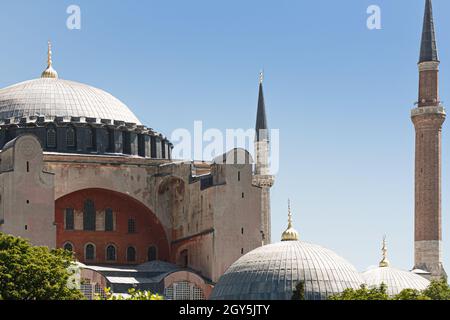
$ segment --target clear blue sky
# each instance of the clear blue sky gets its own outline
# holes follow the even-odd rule
[[[0,87],[39,76],[45,66],[46,42],[51,39],[54,45],[54,64],[61,77],[93,85],[109,91],[127,104],[145,124],[169,135],[177,128],[192,129],[194,120],[202,120],[206,128],[250,128],[255,123],[258,73],[262,67],[266,72],[265,89],[269,126],[281,130],[281,165],[272,194],[273,236],[277,241],[286,224],[287,198],[292,198],[295,222],[302,239],[329,247],[352,262],[360,271],[379,262],[382,235],[388,234],[390,260],[395,266],[406,269],[413,266],[413,191],[414,131],[409,115],[417,96],[417,66],[424,0],[273,1],[263,0],[122,1],[90,0],[56,1],[48,0],[30,1],[3,1],[0,16]],[[441,94],[443,102],[450,101],[450,37],[450,1],[433,0],[441,63]],[[446,123],[443,132],[443,193],[444,251],[446,266],[450,271],[450,128]],[[73,32],[66,28],[66,7],[77,3],[82,9],[82,30]],[[382,12],[382,30],[369,31],[366,27],[366,8],[372,4],[380,5]]]

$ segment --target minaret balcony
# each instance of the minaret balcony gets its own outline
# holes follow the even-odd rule
[[[266,187],[270,188],[274,185],[275,181],[275,177],[272,175],[255,175],[252,180],[252,184],[259,187]]]
[[[411,117],[414,117],[419,115],[430,114],[439,114],[446,115],[446,111],[444,107],[441,105],[437,106],[428,106],[418,107],[411,110]]]

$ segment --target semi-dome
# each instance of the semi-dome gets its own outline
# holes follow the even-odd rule
[[[57,117],[81,117],[119,121],[140,125],[140,121],[126,105],[110,94],[102,90],[81,83],[55,78],[40,78],[23,82],[0,90],[0,120],[16,118],[40,116]]]
[[[391,297],[399,293],[405,289],[425,290],[429,285],[430,281],[419,275],[410,271],[406,271],[391,267],[388,259],[387,258],[387,253],[386,238],[383,239],[382,255],[382,259],[379,264],[379,267],[371,269],[363,273],[363,278],[366,284],[369,288],[378,287],[384,283],[387,287],[387,292]]]
[[[332,251],[321,246],[297,240],[289,240],[285,238],[283,242],[263,246],[252,251],[243,256],[232,265],[219,280],[214,289],[211,298],[215,300],[290,300],[298,283],[303,281],[305,289],[305,300],[323,300],[330,296],[341,292],[348,288],[359,288],[363,282],[362,278],[355,268],[347,261]],[[292,226],[290,226],[290,234],[294,234]]]

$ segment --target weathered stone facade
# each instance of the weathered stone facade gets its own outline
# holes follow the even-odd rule
[[[60,79],[51,64],[51,50],[49,45],[49,66],[40,78],[17,84],[0,90],[0,231],[29,239],[32,244],[71,250],[79,262],[101,271],[103,266],[115,267],[108,277],[96,284],[101,285],[107,282],[116,287],[125,287],[127,283],[115,284],[114,275],[122,272],[129,275],[133,266],[140,266],[149,272],[150,262],[154,268],[159,262],[182,268],[175,278],[155,281],[160,284],[166,282],[174,288],[202,288],[204,297],[210,294],[203,289],[211,287],[235,260],[263,243],[262,225],[270,229],[270,210],[267,184],[254,179],[254,164],[249,153],[242,149],[233,149],[212,162],[174,161],[171,154],[173,146],[167,138],[148,127],[143,126],[127,106],[106,92],[83,84]],[[172,281],[188,282],[194,278],[192,285],[168,283]],[[240,163],[233,159],[246,159]],[[93,275],[90,283],[97,280]]]
[[[138,158],[56,154],[43,153],[37,138],[31,135],[23,135],[1,152],[2,170],[0,175],[2,190],[1,231],[28,238],[35,244],[61,247],[70,242],[80,262],[98,264],[135,264],[147,261],[147,247],[156,246],[159,259],[192,268],[208,279],[216,281],[235,260],[245,253],[261,245],[260,222],[261,189],[252,185],[252,164],[200,164],[201,169],[209,168],[210,174],[196,176],[196,163],[176,163],[169,161]],[[87,231],[83,229],[83,204],[88,198],[96,204],[96,229]],[[106,208],[111,208],[115,216],[114,230],[105,232],[104,217]],[[74,227],[69,230],[65,229],[65,211],[68,207],[74,211]],[[86,244],[94,244],[96,253],[94,259],[86,260],[84,251]],[[108,262],[105,251],[108,243],[116,247],[116,259]],[[126,261],[126,250],[129,246],[136,248],[136,260]],[[130,217],[136,220],[136,233],[127,233],[127,221]],[[30,168],[27,173],[27,160]],[[210,177],[211,183],[205,183]],[[246,151],[236,150],[232,153]]]

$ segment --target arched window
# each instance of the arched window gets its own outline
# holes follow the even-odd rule
[[[188,257],[189,257],[187,248],[186,250],[181,251],[179,258],[179,265],[185,268],[189,267],[188,266],[189,261]]]
[[[135,233],[136,233],[136,220],[133,218],[129,218],[128,221],[128,233],[132,234]]]
[[[96,214],[94,202],[91,200],[86,200],[84,205],[83,220],[83,224],[84,228],[82,228],[86,231],[95,231],[96,229]]]
[[[54,127],[50,126],[51,127],[47,128],[47,136],[46,143],[48,148],[56,148],[57,144],[56,137],[56,131]]]
[[[108,245],[106,251],[106,260],[109,261],[115,261],[116,259],[116,247],[113,245]]]
[[[88,261],[88,260],[91,261],[95,259],[95,246],[92,244],[87,244],[85,247],[85,260]]]
[[[109,208],[105,210],[105,231],[114,231],[114,221],[113,210],[110,208]]]
[[[67,147],[75,147],[76,145],[76,138],[75,129],[72,127],[68,127],[66,133],[66,141]]]
[[[148,248],[148,259],[146,260],[150,261],[154,261],[157,260],[158,256],[157,258],[157,248],[154,246],[152,246]]]
[[[127,250],[127,260],[128,262],[132,262],[136,261],[136,249],[133,247],[128,247]]]
[[[66,242],[68,243],[65,243],[63,247],[64,249],[64,250],[68,251],[73,252],[73,246],[70,242]]]
[[[107,137],[106,144],[107,142],[106,148],[107,146],[107,152],[109,152],[113,153],[115,150],[114,134],[114,130],[112,129],[107,129]]]
[[[94,132],[92,128],[88,127],[86,130],[86,146],[89,148],[93,148],[94,146]]]

